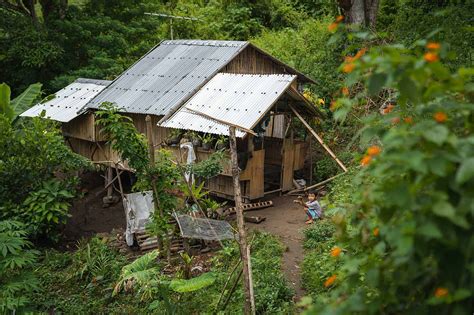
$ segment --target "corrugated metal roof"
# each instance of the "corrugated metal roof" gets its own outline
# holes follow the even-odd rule
[[[67,122],[78,116],[78,111],[86,105],[88,101],[94,97],[108,85],[112,81],[79,78],[69,85],[55,93],[55,97],[52,99],[44,103],[36,105],[19,115],[25,117],[35,117],[40,115],[43,110],[45,111],[46,117],[56,121]]]
[[[123,73],[98,95],[88,103],[89,108],[98,108],[102,102],[111,102],[115,103],[126,112],[146,114],[165,115],[182,104],[249,43],[242,41],[215,41],[193,40],[174,40],[172,41],[164,41],[154,48]]]
[[[228,126],[194,113],[196,112],[248,129],[252,129],[280,97],[295,79],[297,75],[283,75],[279,74],[261,75],[218,73],[190,99],[186,102],[184,106],[160,125],[164,127],[191,130],[215,134],[228,135]],[[245,132],[237,130],[237,137],[245,137]]]

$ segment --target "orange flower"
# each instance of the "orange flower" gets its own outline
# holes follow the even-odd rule
[[[344,16],[340,15],[338,16],[337,16],[335,21],[338,23],[342,22],[344,20]]]
[[[387,114],[391,112],[393,110],[394,106],[393,104],[388,104],[387,107],[386,106],[383,110],[383,114]]]
[[[373,234],[376,238],[379,234],[379,228],[377,227],[373,229]]]
[[[342,252],[341,248],[336,246],[337,247],[334,247],[331,251],[331,256],[334,257],[338,257],[341,253]]]
[[[439,60],[439,58],[437,54],[437,53],[432,52],[428,52],[424,54],[424,58],[427,62],[431,63],[435,62]]]
[[[366,166],[371,162],[372,158],[370,155],[367,155],[363,157],[361,161],[361,165],[364,166]]]
[[[432,50],[439,50],[441,47],[440,43],[436,42],[428,42],[426,46],[427,49]]]
[[[342,90],[342,94],[346,96],[350,95],[349,94],[349,89],[347,87],[343,87]]]
[[[396,117],[392,118],[391,122],[394,124],[398,124],[400,122],[400,118],[399,117]]]
[[[336,30],[338,26],[338,23],[334,22],[332,23],[328,26],[328,30],[332,32]]]
[[[447,296],[449,292],[448,289],[442,287],[438,287],[435,291],[434,293],[435,297],[440,298]]]
[[[367,151],[367,154],[370,156],[374,156],[378,155],[382,151],[380,147],[376,145],[369,147]]]
[[[335,101],[332,101],[330,105],[330,109],[331,111],[335,111],[339,106]]]
[[[362,48],[362,49],[358,51],[354,57],[355,60],[359,59],[361,57],[366,53],[367,49],[368,48]]]
[[[351,73],[354,69],[355,68],[355,64],[351,62],[352,63],[348,63],[344,64],[343,68],[343,72],[347,73]]]
[[[344,59],[345,62],[348,63],[353,62],[355,60],[353,56],[345,56]]]
[[[446,114],[443,112],[436,112],[433,116],[433,117],[438,123],[442,123],[446,121],[447,119],[447,114]]]
[[[404,122],[408,124],[412,124],[413,122],[413,121],[412,117],[408,116],[409,117],[404,118]]]
[[[336,275],[334,275],[330,276],[324,283],[324,286],[327,287],[331,286],[335,282],[337,277]]]

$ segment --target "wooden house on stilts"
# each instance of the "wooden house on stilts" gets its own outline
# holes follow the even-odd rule
[[[262,197],[269,192],[290,190],[293,186],[294,172],[303,168],[308,148],[308,140],[296,138],[290,128],[291,122],[300,121],[317,137],[306,122],[322,115],[302,94],[303,84],[313,84],[313,80],[261,50],[249,42],[241,41],[175,40],[162,41],[113,81],[79,79],[56,94],[56,98],[44,104],[39,104],[21,115],[26,116],[37,116],[41,111],[46,110],[46,117],[62,122],[63,132],[72,150],[98,163],[129,170],[127,164],[122,161],[117,153],[111,150],[95,121],[94,112],[104,102],[115,103],[123,114],[131,117],[138,131],[146,135],[156,149],[162,145],[173,151],[178,159],[184,159],[186,153],[177,146],[169,146],[165,143],[173,129],[188,130],[204,134],[228,136],[228,125],[237,126],[238,148],[243,167],[240,178],[242,194],[246,200],[254,200]],[[225,168],[223,173],[207,181],[206,187],[213,195],[233,199],[233,189],[230,168]],[[213,151],[195,147],[197,161],[206,159]],[[147,133],[146,116],[151,117],[152,127]]]

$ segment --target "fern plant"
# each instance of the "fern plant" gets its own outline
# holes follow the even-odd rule
[[[27,233],[23,224],[15,221],[0,221],[0,313],[14,313],[28,305],[29,301],[26,295],[31,291],[38,288],[38,282],[35,276],[28,270],[35,262],[39,253],[38,251],[30,249],[31,244],[27,239]]]

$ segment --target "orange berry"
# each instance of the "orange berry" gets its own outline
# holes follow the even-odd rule
[[[349,89],[347,87],[343,87],[342,90],[341,89],[343,95],[348,96],[349,94]]]
[[[365,166],[369,165],[370,161],[371,163],[372,157],[369,155],[367,155],[363,157],[361,161],[361,165],[364,166]]]
[[[370,156],[375,156],[381,153],[382,150],[381,149],[379,146],[374,145],[374,146],[369,147],[367,151],[367,154]]]
[[[440,298],[447,296],[449,293],[448,289],[442,287],[438,287],[435,291],[434,293],[435,297]]]
[[[338,23],[334,22],[332,23],[328,26],[328,30],[331,32],[335,31],[338,27]]]
[[[442,123],[446,121],[447,119],[448,118],[446,113],[442,112],[436,112],[433,116],[433,117],[438,123]]]
[[[439,60],[439,58],[437,54],[437,53],[432,52],[428,52],[426,53],[425,53],[423,57],[427,62],[431,63],[435,62]]]
[[[377,227],[373,229],[373,234],[376,238],[379,234],[379,228]]]
[[[412,124],[413,122],[413,121],[412,117],[409,116],[404,118],[404,122],[408,124]]]
[[[331,256],[334,257],[338,257],[341,253],[342,252],[341,248],[336,246],[337,247],[334,247],[331,251]]]
[[[336,281],[337,277],[336,275],[334,275],[330,276],[324,283],[324,286],[327,287],[331,286]]]
[[[395,117],[393,118],[392,118],[391,122],[394,124],[398,124],[400,121],[400,117]]]
[[[428,42],[426,46],[427,49],[432,50],[439,50],[441,47],[440,43],[436,42]]]
[[[347,73],[351,73],[354,69],[355,68],[355,64],[351,62],[352,63],[348,63],[344,64],[343,68],[343,72]]]
[[[335,21],[338,23],[342,22],[344,20],[344,16],[340,15],[338,16],[337,16]]]

